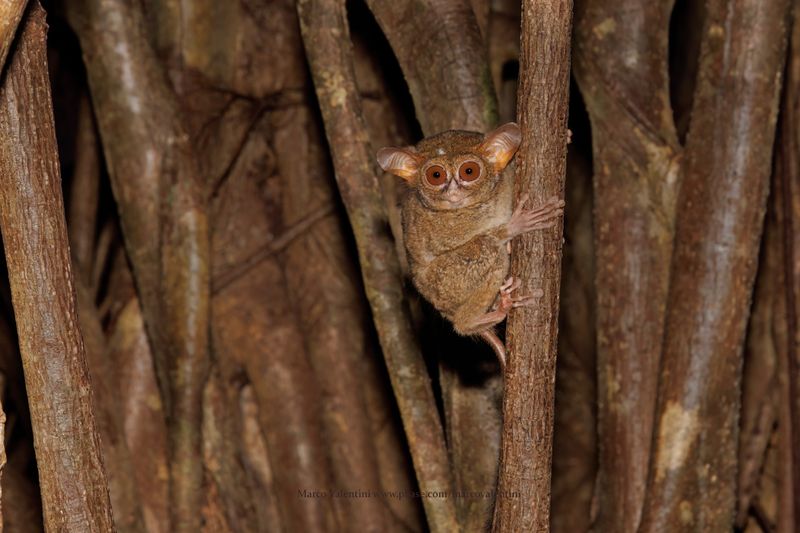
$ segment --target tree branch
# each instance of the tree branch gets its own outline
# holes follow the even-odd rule
[[[781,452],[789,452],[781,458],[789,459],[785,476],[790,478],[785,485],[791,487],[790,491],[781,490],[781,506],[778,518],[779,526],[800,523],[800,349],[798,338],[800,310],[800,279],[796,266],[800,257],[800,135],[800,49],[800,5],[793,0],[793,15],[791,36],[783,94],[778,166],[779,170],[776,174],[777,189],[775,193],[781,226],[783,254],[783,279],[786,290],[782,308],[786,323],[786,337],[779,356],[782,379],[786,381],[782,388],[781,403]]]
[[[485,131],[497,121],[496,98],[486,57],[486,49],[481,39],[481,31],[469,1],[463,0],[395,0],[388,2],[381,0],[366,0],[396,54],[411,93],[423,132],[428,135],[449,129],[459,128],[475,131]]]
[[[535,307],[523,307],[511,312],[507,326],[508,363],[506,368],[503,413],[504,420],[499,479],[493,531],[549,531],[550,490],[555,372],[561,268],[562,224],[555,228],[523,236],[513,242],[511,272],[523,282],[523,291],[544,290],[544,295]],[[517,154],[515,195],[530,194],[532,205],[542,204],[553,196],[563,197],[566,166],[567,120],[569,92],[572,0],[532,0],[523,4],[522,23],[522,40],[517,114],[524,138]]]
[[[673,1],[654,3],[647,0],[608,0],[601,2],[585,0],[576,3],[575,24],[575,72],[591,118],[595,200],[594,233],[597,262],[596,281],[597,301],[598,441],[599,461],[595,492],[595,528],[631,533],[638,527],[647,478],[667,293],[681,149],[673,122],[670,102],[668,64],[668,33]]]
[[[766,203],[781,73],[783,68],[788,1],[732,0],[708,0],[698,79],[687,142],[684,176],[677,205],[677,219],[654,440],[641,532],[676,530],[719,531],[732,529],[734,518],[742,356],[743,345]]]
[[[359,95],[355,84],[351,44],[343,0],[299,0],[298,7],[303,37],[332,153],[336,178],[356,239],[364,284],[408,439],[421,491],[452,491],[452,480],[441,426],[427,372],[411,325],[400,279],[399,265],[389,232],[387,219],[377,178],[377,171],[363,119]],[[430,529],[434,532],[458,531],[453,501],[448,498],[423,498]]]
[[[35,1],[27,12],[0,90],[0,165],[0,219],[29,401],[46,527],[50,531],[105,532],[114,530],[106,476],[91,401],[92,395],[82,337],[78,321],[62,195],[46,58],[46,25],[42,8]]]
[[[205,188],[176,98],[149,43],[140,6],[121,0],[68,2],[68,16],[80,39],[111,182],[121,220],[127,252],[132,264],[144,316],[153,347],[155,367],[168,420],[170,451],[170,505],[173,531],[199,531],[203,476],[201,443],[202,394],[209,367],[209,343],[210,253]]]

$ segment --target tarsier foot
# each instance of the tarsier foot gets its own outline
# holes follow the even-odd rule
[[[557,222],[557,218],[563,214],[564,201],[554,197],[550,198],[545,204],[538,208],[530,210],[524,208],[530,196],[524,194],[521,198],[512,215],[507,225],[509,236],[513,237],[536,230],[553,227]]]
[[[532,305],[537,299],[543,295],[540,289],[535,291],[532,295],[525,296],[512,294],[521,286],[521,281],[511,275],[499,289],[498,298],[495,304],[494,309],[506,314],[513,308]]]

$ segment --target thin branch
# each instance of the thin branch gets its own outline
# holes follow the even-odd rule
[[[512,310],[507,326],[507,360],[503,409],[503,432],[498,489],[492,531],[549,531],[551,458],[552,454],[553,420],[563,228],[559,223],[555,228],[524,236],[514,241],[512,250],[511,273],[523,282],[523,291],[543,290],[544,295],[535,306]],[[532,205],[542,204],[554,195],[563,199],[566,167],[572,9],[572,0],[532,0],[523,4],[522,21],[522,40],[517,114],[524,138],[517,154],[515,195],[530,194]]]
[[[10,60],[0,95],[0,218],[35,440],[38,471],[47,531],[106,532],[114,530],[106,476],[97,428],[92,409],[92,394],[82,336],[79,328],[63,203],[46,59],[46,28],[44,12],[36,1],[30,5]]]
[[[5,444],[6,440],[6,416],[2,401],[1,401],[6,389],[6,379],[4,374],[0,373],[0,478],[2,478],[2,474],[7,462],[7,457]],[[1,483],[0,486],[0,533],[3,533],[2,492]]]
[[[72,253],[76,264],[76,271],[82,282],[91,288],[94,251],[99,200],[100,171],[100,149],[97,137],[96,126],[88,92],[81,95],[76,127],[75,160],[68,201],[68,228]]]
[[[453,486],[444,439],[426,367],[411,325],[400,277],[400,268],[392,240],[377,178],[377,170],[367,135],[353,69],[352,48],[343,0],[300,0],[298,4],[302,34],[325,124],[325,128],[332,153],[336,178],[356,239],[364,284],[407,436],[421,491],[451,491]],[[432,532],[450,532],[458,530],[453,499],[427,497],[423,501]]]
[[[800,3],[793,1],[792,29],[783,96],[778,166],[781,170],[776,175],[777,186],[776,195],[783,239],[783,275],[785,290],[784,306],[786,325],[786,339],[780,357],[788,394],[782,396],[788,403],[781,402],[781,414],[784,423],[781,428],[782,444],[788,444],[790,462],[787,466],[792,490],[787,494],[783,490],[779,499],[782,503],[778,524],[797,524],[800,520],[800,359],[800,348],[798,338],[800,310],[800,278],[797,271],[797,262],[800,255],[800,195],[800,97],[798,93],[800,80]]]
[[[220,292],[232,283],[245,275],[267,258],[283,250],[299,237],[308,232],[316,223],[334,213],[334,206],[330,204],[309,211],[308,215],[288,227],[284,232],[267,242],[254,252],[214,278],[213,283],[213,294]]]

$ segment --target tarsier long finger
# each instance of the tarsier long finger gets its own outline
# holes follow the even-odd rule
[[[412,279],[419,292],[451,322],[458,334],[479,336],[493,347],[502,365],[506,359],[504,349],[493,328],[505,319],[511,308],[530,305],[541,295],[541,290],[523,286],[523,281],[509,277],[511,239],[522,234],[554,226],[563,212],[564,201],[553,197],[540,207],[528,208],[528,196],[523,196],[513,210],[513,172],[504,177],[504,171],[520,146],[521,132],[516,124],[508,123],[485,135],[474,132],[452,130],[424,139],[414,147],[384,148],[378,151],[377,160],[383,169],[404,179],[410,188],[402,203],[403,228]]]

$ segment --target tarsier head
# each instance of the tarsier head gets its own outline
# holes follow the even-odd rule
[[[395,147],[384,148],[378,151],[377,160],[382,169],[403,178],[411,186],[417,190],[426,204],[435,209],[457,209],[470,206],[484,201],[491,197],[503,171],[516,152],[521,141],[521,131],[515,123],[507,123],[485,135],[474,132],[451,130],[424,139],[415,146],[399,148]]]

